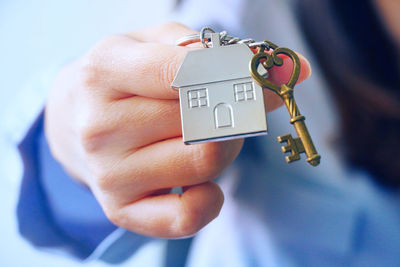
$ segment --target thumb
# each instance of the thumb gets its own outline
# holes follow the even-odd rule
[[[269,70],[269,75],[270,73],[269,80],[272,82],[278,85],[284,84],[285,83],[289,80],[291,75],[293,71],[293,62],[288,56],[284,55],[282,55],[283,61],[283,65],[281,66],[275,66]],[[301,65],[299,77],[297,84],[302,82],[311,76],[312,71],[311,68],[309,61],[301,54],[297,52],[296,53],[300,60],[300,65]]]
[[[293,69],[293,61],[287,56],[283,55],[283,66],[275,66],[269,70],[269,76],[268,80],[272,82],[277,85],[281,85],[287,83],[291,76]],[[272,111],[283,105],[282,99],[274,92],[268,89],[264,89],[264,99],[265,105],[267,112]],[[300,71],[299,78],[297,84],[302,82],[311,76],[312,70],[309,61],[301,54],[296,52],[299,57],[301,66]]]

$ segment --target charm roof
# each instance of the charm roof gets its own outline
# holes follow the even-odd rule
[[[250,77],[249,64],[251,59],[254,54],[245,44],[236,44],[234,45],[230,45],[212,48],[201,49],[188,52],[174,80],[171,85],[172,87],[179,88],[190,86],[210,83],[243,78]]]

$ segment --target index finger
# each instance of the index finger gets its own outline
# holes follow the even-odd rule
[[[178,92],[170,86],[179,67],[189,48],[155,43],[141,43],[129,37],[122,35],[108,37],[101,42],[84,57],[83,61],[84,83],[93,91],[112,100],[138,95],[154,98],[169,99],[174,99],[178,98]],[[97,90],[101,90],[100,94]]]
[[[92,85],[101,85],[100,88],[111,88],[111,92],[107,92],[107,96],[111,94],[111,99],[117,99],[137,95],[153,98],[166,99],[178,99],[178,91],[171,88],[171,84],[188,51],[194,48],[182,47],[159,43],[162,40],[167,43],[193,32],[193,31],[183,26],[178,24],[172,27],[168,24],[151,30],[138,32],[127,35],[115,36],[107,40],[92,51],[90,58],[90,69],[92,73],[91,78]],[[285,64],[282,67],[271,73],[270,79],[276,77],[280,80],[290,76],[291,64]],[[301,58],[302,67],[300,77],[308,77],[310,72],[310,67],[305,59]],[[141,36],[141,40],[136,40],[134,36]],[[173,30],[168,31],[169,27]]]

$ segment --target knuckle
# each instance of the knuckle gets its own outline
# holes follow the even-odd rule
[[[104,205],[103,208],[103,210],[107,218],[114,224],[121,227],[125,227],[127,224],[127,220],[126,215],[122,212],[120,211],[122,210],[114,205]]]
[[[113,49],[120,40],[125,37],[117,35],[113,35],[105,38],[96,44],[93,48],[89,50],[86,54],[81,60],[81,77],[84,85],[88,87],[97,87],[103,83],[109,75],[110,71],[109,65],[112,60]]]
[[[194,212],[189,212],[187,213],[183,213],[184,215],[178,217],[176,223],[175,221],[174,229],[175,234],[180,237],[190,236],[195,234],[201,229],[203,225],[201,216],[198,213]]]
[[[97,149],[96,150],[97,145],[96,144],[98,139],[98,132],[96,128],[94,127],[86,125],[85,127],[84,125],[80,131],[80,142],[83,149],[86,153],[90,154],[96,151]]]
[[[106,70],[104,67],[104,57],[102,57],[101,52],[96,48],[94,48],[85,55],[81,61],[81,77],[83,85],[90,88],[99,86],[99,83],[106,74]]]
[[[104,192],[110,191],[110,189],[114,187],[115,181],[109,173],[108,171],[104,170],[104,168],[98,168],[97,172],[95,176],[95,182],[98,188]]]
[[[110,195],[112,199],[117,200],[117,196],[114,194],[120,190],[121,190],[121,182],[117,178],[117,172],[115,168],[116,164],[110,166],[102,161],[98,161],[94,163],[91,161],[91,166],[93,179],[95,185],[101,192],[106,193]]]
[[[82,145],[83,151],[87,154],[93,154],[100,151],[99,150],[103,147],[105,137],[108,135],[108,131],[104,126],[100,126],[98,123],[94,122],[89,122],[85,125],[81,127],[79,135],[80,141],[81,147]]]
[[[221,173],[223,168],[222,164],[224,155],[223,156],[223,151],[221,147],[218,143],[209,143],[198,146],[198,148],[195,152],[194,161],[193,165],[197,176],[202,178],[206,180],[210,180],[218,177]]]
[[[158,84],[165,85],[170,85],[173,81],[177,70],[180,64],[178,61],[179,57],[178,58],[176,54],[172,54],[170,57],[166,58],[166,60],[162,62],[159,66],[156,77]]]

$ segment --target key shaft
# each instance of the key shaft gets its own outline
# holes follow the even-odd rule
[[[293,96],[293,89],[284,84],[282,86],[279,94],[284,101],[289,113],[291,118],[290,122],[294,127],[296,132],[302,143],[307,157],[307,161],[313,166],[317,166],[320,162],[320,156],[317,151],[313,143],[312,139],[306,126],[304,121],[305,117],[301,114]]]

